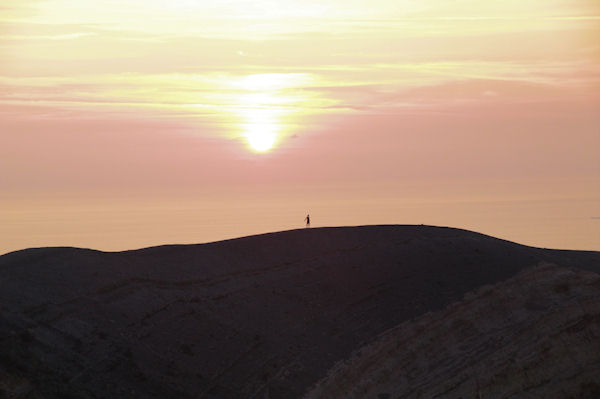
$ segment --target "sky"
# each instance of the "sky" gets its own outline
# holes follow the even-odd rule
[[[114,251],[171,243],[197,243],[302,227],[307,212],[313,227],[376,224],[426,224],[464,228],[524,244],[552,248],[600,250],[600,4],[595,0],[411,1],[170,0],[4,0],[0,5],[0,253],[29,247],[74,246]]]

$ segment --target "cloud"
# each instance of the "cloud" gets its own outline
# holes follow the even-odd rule
[[[90,32],[73,32],[75,33],[70,33],[55,35],[5,35],[1,38],[4,40],[70,40],[82,38],[96,35],[96,33]]]
[[[207,71],[196,73],[146,73],[90,74],[67,77],[54,76],[40,77],[24,77],[0,76],[1,102],[5,104],[21,104],[34,103],[40,105],[92,108],[97,105],[100,111],[110,105],[131,110],[152,107],[169,115],[230,112],[246,108],[266,107],[295,110],[302,113],[319,113],[329,110],[337,112],[393,112],[397,110],[494,104],[504,106],[518,104],[580,102],[582,94],[587,94],[588,101],[598,101],[594,88],[600,85],[599,75],[592,66],[579,63],[532,63],[464,61],[460,62],[443,62],[349,65],[324,65],[298,72],[278,72],[248,73],[243,67],[226,72]]]

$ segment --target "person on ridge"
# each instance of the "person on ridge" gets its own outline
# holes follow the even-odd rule
[[[308,213],[305,219],[306,223],[306,227],[310,227],[310,216]]]

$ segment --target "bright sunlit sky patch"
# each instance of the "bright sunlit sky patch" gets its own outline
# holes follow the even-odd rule
[[[600,249],[600,224],[589,217],[600,213],[600,121],[597,113],[600,106],[600,4],[595,0],[416,1],[160,0],[4,0],[0,6],[0,201],[5,214],[40,210],[49,198],[80,198],[84,210],[89,198],[112,197],[107,209],[117,215],[126,208],[120,198],[160,198],[160,210],[184,197],[194,203],[200,219],[205,201],[240,210],[233,218],[248,218],[247,228],[224,228],[219,235],[200,229],[195,236],[176,236],[172,239],[191,242],[293,227],[311,209],[323,209],[313,224],[406,223],[452,224],[536,245]],[[496,223],[497,209],[488,208],[487,218],[473,218],[465,204],[463,217],[448,218],[443,211],[392,207],[391,203],[403,204],[410,197],[447,203],[473,200],[561,200],[549,220],[540,215],[531,229],[516,227],[530,216],[520,204],[503,213],[503,223]],[[160,243],[168,238],[155,236],[131,242],[118,235],[92,236],[84,243],[70,241],[78,229],[91,224],[84,218],[56,231],[42,216],[32,228],[49,232],[44,238],[65,236],[55,243],[114,248]],[[25,228],[21,235],[3,226],[7,250],[33,245]],[[122,229],[125,237],[143,233],[136,223]],[[350,205],[354,210],[333,219],[333,210]],[[286,210],[278,216],[268,211],[279,206]],[[146,221],[152,225],[155,216],[148,213]],[[582,214],[572,215],[573,206]]]

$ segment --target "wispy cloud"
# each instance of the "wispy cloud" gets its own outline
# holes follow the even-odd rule
[[[32,104],[57,109],[64,108],[103,112],[120,107],[124,113],[150,108],[165,116],[233,114],[245,108],[278,107],[303,114],[336,113],[399,112],[407,108],[428,108],[482,104],[513,104],[593,99],[600,84],[600,53],[597,43],[599,7],[591,2],[572,3],[560,0],[542,6],[535,0],[502,3],[461,0],[450,5],[441,1],[400,3],[377,0],[367,8],[360,2],[285,1],[281,4],[266,0],[194,1],[84,1],[50,0],[27,3],[35,12],[20,15],[9,13],[2,17],[0,47],[7,60],[0,65],[0,101],[4,106]],[[7,10],[22,10],[19,2],[8,2]]]
[[[78,39],[84,37],[95,36],[97,33],[85,32],[73,32],[75,33],[70,33],[55,35],[4,35],[2,39],[5,40],[65,40],[69,40]]]

